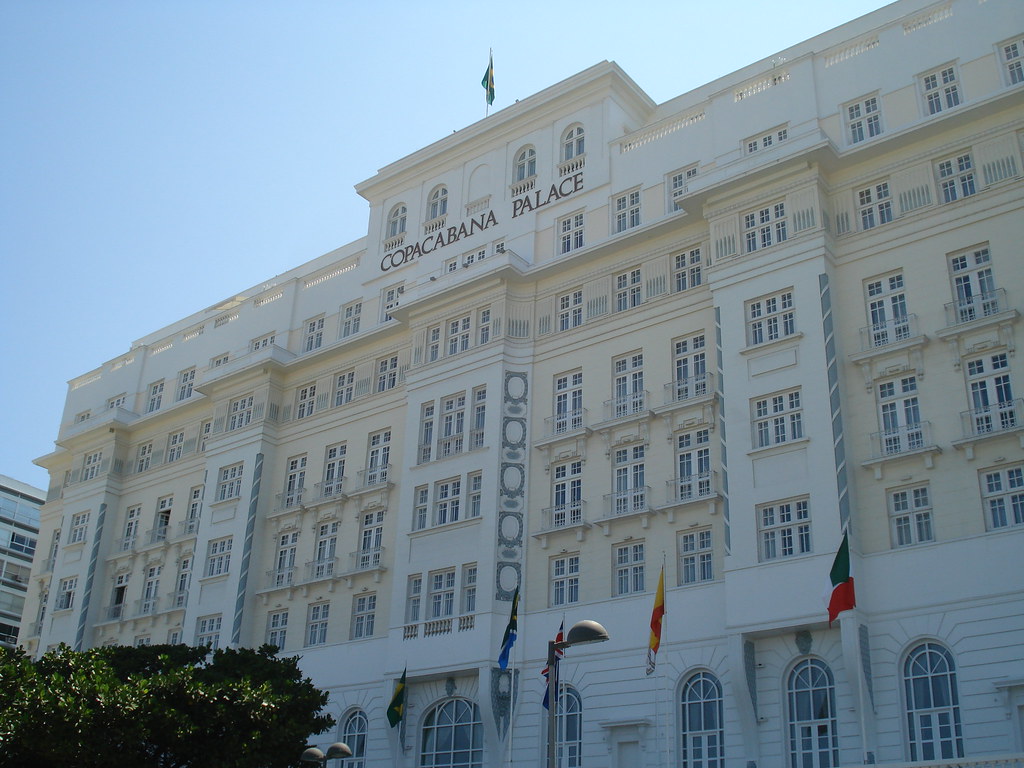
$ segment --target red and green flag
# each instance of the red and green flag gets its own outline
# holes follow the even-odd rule
[[[848,540],[848,536],[845,531],[842,541],[831,568],[830,573],[830,589],[827,596],[829,627],[841,612],[851,609],[855,607],[854,579],[852,574]]]

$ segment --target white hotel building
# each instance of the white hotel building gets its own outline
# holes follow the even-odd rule
[[[537,766],[545,759],[541,666],[558,624],[593,618],[609,629],[610,642],[568,650],[562,665],[561,765],[593,768],[905,765],[1024,766],[1024,384],[1015,351],[1024,297],[1024,4],[1017,0],[902,0],[658,106],[615,64],[603,62],[389,165],[356,188],[371,203],[367,236],[136,341],[126,353],[71,381],[55,451],[37,460],[51,475],[29,595],[28,649],[150,643],[281,646],[330,696],[339,738],[357,747],[351,766]],[[829,569],[847,525],[859,604],[829,628],[822,598]],[[649,619],[664,563],[667,616],[655,674],[644,675]],[[512,669],[501,672],[495,660],[517,585],[522,595]],[[384,710],[403,669],[408,668],[405,724],[389,729]]]

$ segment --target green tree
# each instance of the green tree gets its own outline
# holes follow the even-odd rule
[[[301,675],[296,658],[276,658],[274,647],[214,651],[184,646],[112,647],[75,652],[64,646],[33,661],[20,650],[0,649],[0,768],[62,768],[71,761],[82,768],[283,768],[296,765],[309,736],[334,726],[333,718],[320,712],[329,697]]]

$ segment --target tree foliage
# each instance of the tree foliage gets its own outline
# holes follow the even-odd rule
[[[334,726],[333,718],[320,712],[329,697],[301,675],[296,658],[277,658],[274,647],[214,650],[181,646],[109,647],[77,652],[63,646],[33,661],[21,650],[0,649],[0,768],[62,768],[70,762],[82,768],[280,768],[296,765],[309,736]]]

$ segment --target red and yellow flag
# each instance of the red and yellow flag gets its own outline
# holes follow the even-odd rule
[[[650,675],[655,671],[656,656],[660,646],[662,630],[662,624],[665,613],[664,582],[664,565],[661,571],[650,623],[651,630],[647,657],[646,674]]]

